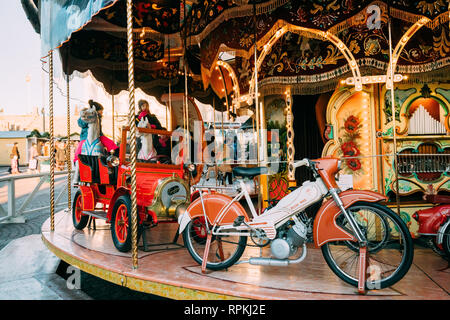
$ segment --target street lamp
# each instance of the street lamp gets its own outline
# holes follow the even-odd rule
[[[45,110],[43,106],[41,110],[41,111],[43,118],[43,131],[42,131],[44,134],[45,130]]]

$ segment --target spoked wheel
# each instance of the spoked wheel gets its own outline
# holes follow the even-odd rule
[[[377,219],[369,219],[369,218],[364,210],[360,210],[357,206],[355,212],[352,207],[347,209],[348,213],[352,215],[357,223],[359,228],[365,236],[367,241],[368,249],[371,254],[375,253],[379,250],[384,246],[385,242],[389,240],[390,230],[388,222],[383,215],[377,215]],[[336,219],[337,225],[349,232],[352,233],[352,228],[342,212]],[[343,241],[352,251],[359,252],[359,243],[351,241]],[[383,232],[376,232],[378,226]],[[380,226],[376,225],[378,224],[383,224]]]
[[[111,231],[113,242],[115,246],[119,251],[124,252],[128,252],[131,248],[132,244],[131,217],[131,198],[127,195],[123,195],[118,198],[114,205],[112,213],[111,222]],[[138,233],[137,237],[138,241],[142,229],[138,221]]]
[[[247,237],[243,236],[230,235],[230,236],[221,235],[219,236],[215,235],[211,237],[211,241],[206,263],[206,268],[213,270],[219,270],[227,268],[237,262],[242,255],[246,247]],[[204,217],[199,217],[190,221],[183,232],[183,237],[184,243],[190,254],[197,263],[202,264],[207,242],[207,230]]]
[[[411,266],[413,258],[413,243],[408,229],[404,222],[393,211],[386,207],[376,203],[358,202],[347,209],[355,218],[367,240],[367,271],[366,289],[382,289],[391,286],[403,278]],[[359,245],[356,241],[350,245],[348,241],[335,241],[326,243],[322,247],[322,253],[327,263],[336,275],[344,281],[354,286],[358,286],[359,260]]]
[[[443,242],[442,244],[443,250],[448,260],[449,258],[450,260],[450,224],[448,224],[446,228],[444,230]]]
[[[83,199],[82,194],[80,190],[78,190],[75,195],[72,206],[72,216],[73,224],[76,229],[81,230],[85,228],[89,220],[89,216],[82,213],[83,209]]]

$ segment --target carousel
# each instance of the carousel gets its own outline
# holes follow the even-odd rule
[[[420,237],[418,221],[412,218],[417,211],[435,206],[425,200],[427,194],[446,195],[450,193],[450,139],[450,84],[448,75],[450,62],[450,4],[445,1],[317,1],[258,0],[178,1],[111,0],[83,1],[40,0],[21,0],[31,24],[41,36],[41,54],[49,69],[50,155],[54,155],[53,113],[54,55],[58,53],[67,85],[67,136],[70,144],[70,81],[75,76],[91,76],[111,98],[125,90],[128,94],[127,123],[119,128],[112,116],[113,135],[107,138],[101,131],[101,118],[94,104],[81,110],[81,118],[87,125],[87,136],[73,159],[68,152],[68,201],[66,210],[54,211],[54,181],[55,159],[50,158],[50,217],[42,227],[42,239],[50,251],[69,264],[98,277],[135,290],[178,299],[323,299],[323,294],[337,299],[400,299],[439,295],[425,287],[413,290],[415,281],[431,281],[425,274],[410,276],[406,271],[413,260],[412,253],[403,255],[401,264],[409,263],[399,283],[379,290],[369,290],[370,273],[360,272],[371,260],[349,244],[356,237],[345,238],[348,248],[357,253],[358,274],[344,284],[326,265],[316,239],[302,243],[302,272],[293,264],[279,262],[282,258],[213,269],[185,247],[190,232],[195,233],[194,245],[205,246],[203,259],[208,256],[211,242],[220,242],[210,233],[206,215],[192,219],[187,237],[184,218],[207,199],[227,203],[228,199],[237,199],[256,220],[322,173],[296,169],[300,159],[339,159],[340,173],[336,187],[345,192],[360,190],[377,193],[377,200],[396,214],[394,227],[384,220],[374,228],[377,240],[385,224],[402,246]],[[138,88],[165,107],[165,127],[153,123],[139,112],[134,90]],[[269,237],[256,240],[251,235],[246,246],[239,242],[239,258],[261,253],[277,240]],[[230,222],[236,228],[245,225],[254,231],[256,227],[235,208],[237,218]],[[198,102],[211,106],[214,113],[212,124],[205,124]],[[419,255],[420,263],[440,263],[439,257]],[[221,244],[213,254],[222,262],[228,259]],[[227,132],[224,125],[246,115],[247,122],[234,125]],[[320,214],[319,206],[310,206],[304,216]],[[295,228],[296,217],[286,230],[286,240]],[[367,256],[379,251],[369,246]],[[290,254],[297,250],[289,239]],[[311,257],[303,261],[307,247]],[[221,112],[221,120],[216,122],[216,112]],[[338,211],[330,223],[338,221]],[[114,116],[113,97],[110,107]]]

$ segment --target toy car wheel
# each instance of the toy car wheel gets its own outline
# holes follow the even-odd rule
[[[118,198],[114,205],[112,213],[111,222],[111,231],[113,242],[116,248],[121,252],[126,252],[130,251],[132,245],[131,216],[131,200],[129,195],[123,195]],[[138,240],[142,229],[138,224]]]
[[[443,244],[442,243],[443,250],[448,260],[449,258],[450,260],[450,224],[448,224],[444,231]]]
[[[81,230],[85,228],[89,220],[89,216],[82,213],[83,209],[83,199],[82,194],[80,190],[78,190],[75,195],[73,202],[72,209],[72,216],[73,224],[76,229]]]

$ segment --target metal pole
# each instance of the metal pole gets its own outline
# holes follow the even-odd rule
[[[115,97],[113,93],[111,93],[112,101],[112,131],[113,141],[115,141]]]
[[[227,93],[227,89],[226,82],[223,71],[222,70],[221,66],[218,66],[222,79],[224,90],[226,105],[227,112],[228,116],[228,119],[230,119],[230,114],[228,98]]]
[[[396,127],[396,116],[395,103],[394,80],[393,60],[392,57],[392,49],[391,26],[391,18],[389,17],[388,27],[389,37],[389,44],[390,66],[390,79],[391,83],[390,84],[392,113],[393,133],[393,142],[394,164],[394,169],[396,180],[396,198],[397,212],[399,216],[400,214],[399,184],[398,177],[398,167],[397,150]]]
[[[49,103],[50,139],[50,230],[54,232],[54,193],[55,189],[54,182],[55,157],[54,134],[54,129],[53,120],[54,116],[53,111],[53,51],[51,51],[49,57]]]
[[[185,84],[185,94],[184,99],[185,103],[186,121],[186,139],[187,153],[189,156],[189,163],[190,161],[190,153],[191,149],[190,146],[191,138],[190,140],[189,121],[189,113],[188,98],[188,94],[187,63],[186,57],[187,43],[186,44],[187,29],[185,28],[183,43],[184,45],[184,62]],[[186,1],[184,0],[183,3],[183,18],[186,23]]]
[[[254,26],[254,69],[255,89],[254,93],[255,97],[254,96],[256,116],[257,136],[257,166],[261,165],[260,164],[260,146],[261,141],[260,136],[260,122],[258,94],[258,81],[257,58],[257,28],[256,7],[256,3],[254,0],[253,4]],[[258,183],[258,206],[262,211],[261,179],[260,175],[257,177]]]
[[[136,187],[136,135],[135,112],[135,86],[134,81],[133,32],[133,16],[132,12],[133,8],[133,0],[127,0],[127,36],[128,58],[128,79],[129,101],[129,113],[130,141],[131,179],[131,224],[132,246],[132,255],[133,269],[138,269],[137,234],[137,210]]]
[[[71,131],[70,124],[71,126],[70,115],[70,93],[69,76],[67,72],[66,76],[67,94],[67,138],[66,155],[67,169],[68,173],[67,180],[68,202],[68,207],[69,213],[71,210],[71,157],[71,142],[70,137]]]

